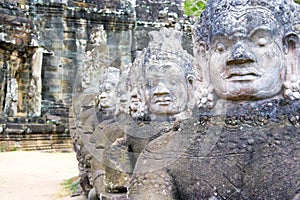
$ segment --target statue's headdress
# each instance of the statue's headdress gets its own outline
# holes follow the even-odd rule
[[[300,36],[300,5],[295,3],[294,6],[293,17],[293,21],[292,30]]]
[[[148,47],[144,49],[140,56],[141,58],[137,60],[142,63],[142,69],[144,72],[145,66],[149,63],[160,63],[170,61],[168,62],[173,62],[180,66],[183,70],[187,78],[188,76],[194,76],[194,72],[192,64],[193,62],[193,58],[187,51],[183,49],[181,44],[182,40],[182,33],[171,29],[163,28],[158,31],[153,31],[149,32],[150,41],[149,42]]]
[[[118,83],[120,78],[120,70],[117,68],[113,67],[109,67],[107,68],[106,68],[100,79],[100,85],[106,82],[109,82],[116,86],[117,86]]]
[[[288,0],[275,0],[271,1],[267,0],[211,0],[207,3],[205,11],[203,11],[199,21],[194,25],[193,34],[194,40],[194,44],[198,45],[202,42],[209,44],[210,36],[214,29],[218,29],[221,26],[230,26],[231,24],[230,20],[221,20],[226,18],[226,16],[236,17],[240,16],[244,14],[253,12],[252,17],[258,19],[250,19],[253,23],[258,22],[268,23],[270,22],[275,24],[270,25],[278,26],[285,34],[291,30],[291,22],[293,19],[293,3]],[[255,13],[259,13],[260,16],[256,16]],[[277,24],[275,22],[276,20]]]

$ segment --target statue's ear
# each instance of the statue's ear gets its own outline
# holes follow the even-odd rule
[[[194,41],[194,45],[193,50],[194,56],[195,58],[194,65],[196,69],[196,79],[202,81],[203,81],[204,74],[204,70],[205,70],[207,66],[208,56],[209,55],[208,48],[206,43],[202,41]]]
[[[294,51],[298,48],[299,48],[299,37],[296,33],[292,32],[288,32],[287,35],[286,33],[283,39],[284,49],[285,54],[286,54],[290,53]]]
[[[300,73],[299,75],[300,69],[300,64],[298,61],[298,56],[300,48],[299,40],[299,36],[295,33],[294,32],[290,32],[285,35],[283,43],[284,47],[284,52],[286,55],[286,80],[290,80],[291,78],[292,77],[296,77],[298,80],[300,77]]]

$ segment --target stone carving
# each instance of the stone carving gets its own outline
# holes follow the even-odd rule
[[[181,33],[173,30],[163,29],[158,32],[154,31],[149,34],[150,38],[149,47],[140,52],[132,66],[124,67],[121,75],[118,69],[112,67],[104,68],[101,73],[97,67],[101,68],[92,58],[99,56],[96,49],[92,50],[83,66],[85,69],[93,68],[102,74],[94,77],[89,69],[83,74],[79,95],[75,102],[75,110],[78,114],[78,127],[74,136],[77,140],[75,146],[77,150],[81,180],[81,184],[85,192],[89,192],[89,199],[103,198],[114,199],[126,199],[126,194],[131,174],[137,157],[147,143],[156,137],[172,130],[175,122],[185,119],[190,116],[193,105],[193,90],[195,86],[195,76],[192,64],[193,59],[181,46]],[[95,80],[99,80],[99,93],[95,96]],[[96,96],[96,103],[91,99]],[[83,100],[88,97],[89,101]],[[87,104],[83,102],[92,102]]]
[[[143,58],[141,50],[136,52],[136,57],[133,64],[130,69],[128,76],[129,81],[128,82],[129,104],[129,108],[130,114],[133,119],[143,118],[144,117],[145,107],[145,102],[142,98],[141,94],[138,91],[138,68],[142,66]]]
[[[198,63],[203,77],[204,84],[211,85],[218,96],[225,99],[251,100],[271,98],[279,94],[282,90],[282,86],[285,79],[291,76],[293,71],[292,66],[288,66],[285,57],[288,50],[293,51],[292,46],[287,46],[289,42],[294,35],[291,31],[291,26],[292,14],[289,7],[286,2],[277,1],[274,5],[269,5],[268,9],[264,7],[261,2],[233,1],[224,1],[220,2],[214,1],[212,6],[208,6],[203,16],[195,26],[194,36],[195,42],[195,55],[200,58],[201,57],[207,60],[205,63]],[[284,5],[284,12],[277,6],[280,4]],[[276,14],[272,10],[273,8],[279,11]],[[247,6],[251,6],[251,11],[247,10]],[[226,9],[221,8],[226,5]],[[206,62],[208,66],[204,66]],[[197,59],[201,62],[203,60]]]
[[[139,156],[132,177],[128,194],[130,199],[299,199],[300,158],[299,153],[300,138],[299,119],[300,104],[298,98],[299,65],[298,61],[299,51],[299,34],[295,31],[294,22],[299,14],[299,7],[290,1],[282,0],[271,1],[257,0],[210,0],[200,19],[194,26],[193,34],[194,38],[194,54],[198,71],[200,75],[198,110],[194,113],[197,117],[184,120],[169,131],[150,142]]]
[[[17,73],[20,69],[22,60],[19,56],[18,54],[19,54],[17,50],[15,50],[11,53],[10,58],[10,59],[8,63],[8,75],[7,73],[8,78],[7,91],[5,103],[4,111],[7,115],[8,116],[16,117],[17,116],[18,106],[19,95],[18,90],[18,83],[16,78]]]
[[[136,69],[138,79],[137,90],[136,94],[134,89],[131,94],[133,102],[133,107],[137,107],[136,114],[140,114],[140,116],[132,116],[141,121],[146,121],[146,123],[132,124],[126,129],[127,139],[127,143],[133,154],[133,167],[139,154],[150,141],[172,130],[174,124],[190,116],[191,108],[194,104],[193,91],[196,77],[192,66],[193,58],[181,47],[181,33],[171,29],[163,28],[159,31],[149,32],[150,40],[148,47],[139,53],[133,65]],[[139,96],[141,100],[137,100]]]
[[[92,153],[93,146],[89,145],[89,139],[101,120],[98,117],[99,110],[98,105],[99,100],[98,99],[101,76],[108,64],[108,49],[106,43],[104,30],[101,26],[99,29],[95,29],[91,36],[91,43],[87,48],[87,53],[80,70],[77,85],[75,88],[75,94],[73,100],[73,108],[76,119],[75,124],[77,124],[76,129],[72,135],[73,139],[73,145],[77,155],[80,180],[80,184],[85,194],[88,194],[93,187],[91,181],[92,177],[91,172],[91,165]]]
[[[293,17],[292,26],[291,31],[297,35],[292,36],[288,42],[292,45],[296,45],[294,47],[289,49],[289,53],[286,59],[287,61],[287,66],[292,66],[286,70],[290,70],[288,72],[289,76],[287,76],[286,80],[284,83],[284,96],[292,100],[296,100],[295,99],[299,100],[299,94],[300,90],[299,85],[300,73],[299,68],[300,64],[299,59],[299,46],[300,26],[300,19],[298,13],[299,15],[300,10],[299,5],[294,5],[295,9]]]
[[[42,98],[41,94],[42,90],[42,85],[41,76],[42,70],[43,52],[43,48],[38,48],[33,56],[32,69],[32,78],[30,84],[29,94],[28,95],[31,100],[30,100],[29,104],[29,108],[28,115],[30,116],[37,117],[41,115],[41,102]]]
[[[104,112],[114,112],[116,108],[116,91],[117,93],[116,89],[119,81],[120,75],[120,70],[116,68],[110,67],[104,72],[104,73],[102,77],[101,76],[100,89],[100,93],[98,97],[99,103],[98,105],[99,109],[100,110]]]
[[[2,25],[0,29],[1,55],[1,64],[3,72],[1,83],[1,87],[3,91],[7,91],[5,95],[1,95],[1,103],[4,107],[4,109],[1,105],[1,109],[7,117],[36,117],[41,115],[41,73],[43,50],[40,48],[35,39],[36,35],[35,28],[32,21],[27,14],[25,14],[23,10],[6,2],[0,5],[2,10],[0,20]]]
[[[15,78],[11,78],[10,81],[7,86],[7,92],[5,101],[5,105],[4,110],[8,117],[9,116],[17,116],[17,112],[18,94],[18,83],[16,79]]]
[[[144,49],[142,55],[142,64],[139,68],[140,85],[138,86],[139,92],[144,98],[147,107],[146,111],[152,121],[166,120],[166,117],[180,115],[176,119],[184,119],[189,111],[188,103],[193,101],[193,93],[192,93],[196,79],[192,65],[193,59],[181,46],[181,33],[167,28],[162,28],[159,32],[155,31],[149,33],[150,41],[147,49]]]
[[[98,116],[99,124],[96,128],[91,137],[90,142],[96,144],[91,162],[92,183],[95,193],[98,198],[112,198],[118,196],[121,198],[122,194],[120,196],[118,193],[122,192],[126,194],[126,188],[129,178],[126,173],[123,173],[119,170],[115,170],[118,165],[119,164],[114,162],[115,158],[118,155],[113,156],[116,152],[113,150],[115,141],[119,138],[123,138],[125,134],[122,128],[120,128],[121,124],[122,113],[126,115],[127,98],[126,91],[124,94],[124,84],[120,79],[120,70],[109,66],[105,71],[101,79],[100,92],[98,98],[99,102],[98,106],[100,111]],[[123,95],[125,94],[126,100],[124,104],[124,99]],[[99,115],[103,115],[100,121],[99,119]],[[112,167],[115,163],[117,166]],[[121,77],[123,81],[125,77]],[[113,117],[115,113],[117,117]]]
[[[116,109],[115,113],[118,114],[122,113],[127,114],[129,114],[129,103],[128,80],[128,74],[130,71],[131,66],[127,66],[122,72],[118,83],[117,90],[117,98]]]

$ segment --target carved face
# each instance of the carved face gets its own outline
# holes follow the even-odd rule
[[[101,85],[100,92],[101,90],[99,97],[99,104],[102,110],[113,110],[115,108],[116,100],[116,90],[115,92],[116,87],[113,83],[109,82],[105,82]]]
[[[82,80],[82,87],[85,89],[89,87],[91,83],[91,78],[89,73],[84,73]]]
[[[128,99],[127,92],[126,90],[122,88],[123,89],[119,89],[117,93],[118,106],[119,112],[126,113],[128,113]]]
[[[281,90],[284,79],[284,65],[282,45],[282,36],[277,28],[279,26],[274,19],[266,18],[265,13],[256,12],[250,12],[238,17],[229,15],[221,20],[232,20],[231,26],[222,26],[222,22],[216,22],[217,26],[212,31],[210,56],[209,61],[209,74],[211,82],[218,96],[227,99],[247,99],[263,99],[272,97],[278,94]]]
[[[174,63],[168,62],[162,62],[164,63],[147,64],[145,73],[146,81],[145,95],[146,103],[152,115],[172,115],[177,114],[185,110],[188,102],[187,80],[184,73],[178,65]]]
[[[137,112],[138,108],[139,105],[141,101],[139,97],[139,95],[137,91],[137,88],[134,88],[130,93],[130,109],[132,113],[133,113]]]

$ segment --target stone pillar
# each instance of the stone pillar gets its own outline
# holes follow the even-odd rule
[[[11,54],[8,61],[7,62],[7,69],[8,71],[6,81],[7,79],[6,91],[5,104],[4,111],[7,116],[12,117],[17,117],[18,107],[22,107],[23,100],[22,96],[18,91],[18,85],[17,74],[21,67],[22,60],[19,56],[18,54],[19,54],[17,50],[14,50]]]
[[[4,110],[2,109],[4,109],[3,104],[4,106],[5,94],[5,89],[6,77],[7,69],[6,71],[7,66],[4,59],[5,55],[5,51],[2,51],[0,50],[1,51],[0,56],[0,113],[2,114]]]
[[[42,90],[42,79],[41,79],[43,55],[43,48],[38,48],[34,54],[32,58],[32,76],[29,89],[29,95],[28,93],[29,99],[30,99],[28,103],[29,105],[28,115],[30,116],[37,117],[41,115],[41,108],[42,94],[41,96]]]
[[[16,79],[15,78],[11,78],[9,82],[7,84],[7,91],[5,101],[5,105],[4,110],[5,114],[9,117],[16,117],[17,115],[17,111],[18,93],[18,83]]]

